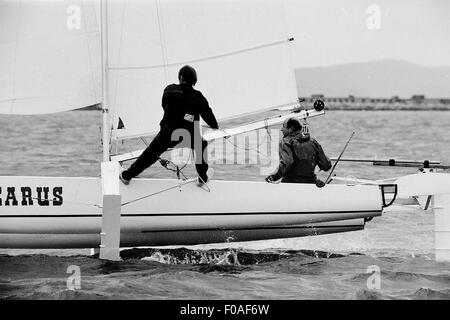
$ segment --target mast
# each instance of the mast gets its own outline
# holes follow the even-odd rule
[[[100,235],[100,247],[99,258],[107,260],[120,261],[120,237],[121,227],[120,223],[121,211],[121,199],[118,175],[120,174],[119,163],[110,161],[109,145],[110,141],[109,136],[110,125],[109,116],[109,106],[108,95],[109,91],[108,80],[109,65],[108,64],[108,21],[107,0],[101,0],[101,4],[100,8],[101,14],[101,36],[102,68],[102,103],[103,125],[102,131],[103,135],[103,161],[101,165],[102,201],[102,225]]]
[[[109,161],[109,146],[110,142],[109,137],[109,106],[108,95],[109,91],[108,80],[108,36],[107,13],[107,0],[101,0],[100,10],[101,22],[101,45],[102,77],[102,111],[103,123],[102,127],[103,155],[103,161],[105,162]]]

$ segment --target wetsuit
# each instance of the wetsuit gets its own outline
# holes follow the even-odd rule
[[[160,155],[168,149],[175,147],[189,147],[196,151],[196,169],[199,176],[202,180],[206,182],[208,178],[206,173],[208,169],[206,148],[209,143],[201,137],[199,124],[200,116],[212,129],[218,129],[218,123],[209,105],[207,100],[200,91],[196,90],[187,84],[171,84],[165,88],[162,99],[162,106],[164,110],[164,115],[160,123],[160,130],[150,144],[132,165],[122,173],[122,177],[127,180],[131,180],[159,159]],[[190,136],[186,138],[191,141],[183,141],[183,132],[188,132]],[[174,131],[178,129],[185,129],[185,131]]]

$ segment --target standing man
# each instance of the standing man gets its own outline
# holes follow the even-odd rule
[[[160,123],[160,130],[151,143],[129,168],[121,173],[119,177],[124,184],[128,185],[131,180],[159,159],[160,155],[168,149],[174,147],[180,143],[183,142],[182,148],[187,146],[196,151],[196,168],[198,175],[199,184],[207,183],[208,179],[207,173],[208,167],[205,149],[209,143],[201,137],[199,121],[201,116],[206,123],[213,129],[218,129],[218,123],[206,99],[201,92],[193,88],[197,81],[197,75],[195,69],[187,65],[180,69],[178,74],[179,84],[171,84],[165,88],[162,99],[162,106],[164,110],[164,115]],[[180,135],[174,131],[178,129],[185,129],[189,134],[190,141],[183,141],[184,136],[180,138]]]
[[[266,181],[272,183],[282,178],[281,182],[292,183],[315,183],[319,186],[323,186],[323,182],[316,178],[314,171],[317,164],[321,170],[327,171],[332,167],[331,162],[324,152],[320,144],[314,139],[310,138],[310,135],[302,133],[302,127],[299,121],[295,118],[290,118],[285,121],[281,130],[283,135],[279,148],[279,154],[280,162],[277,171],[271,175],[265,178]]]

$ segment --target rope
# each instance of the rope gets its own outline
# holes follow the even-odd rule
[[[245,148],[240,147],[232,142],[227,138],[225,138],[226,141],[236,148],[242,150],[247,151],[251,151],[251,150],[255,151],[260,155],[261,155],[266,158],[270,158],[269,156],[259,151],[259,147],[263,144],[267,137],[269,137],[269,141],[272,141],[272,138],[269,131],[268,126],[269,128],[268,124],[267,119],[264,119],[266,126],[265,124],[266,133],[267,133],[265,138],[260,141],[255,148],[249,148],[243,147]],[[225,130],[224,133],[226,133]]]
[[[166,169],[168,170],[176,173],[178,180],[181,180],[180,175],[180,174],[183,175],[184,180],[188,180],[188,179],[181,170],[185,168],[186,164],[181,168],[177,165],[176,165],[172,162],[170,160],[159,158],[159,161],[162,166]],[[176,169],[172,169],[167,166],[170,164],[172,164],[175,168]]]
[[[188,179],[183,173],[181,170],[183,170],[187,165],[190,161],[192,156],[193,151],[191,150],[189,154],[189,157],[185,163],[180,167],[171,161],[166,159],[160,158],[158,159],[161,165],[168,170],[177,173],[177,177],[181,173],[185,179],[186,180]],[[170,164],[172,164],[175,168],[176,169],[172,169],[167,166]]]
[[[179,187],[179,185],[175,185],[177,186],[170,187],[153,193],[127,202],[121,204],[123,205],[120,206],[123,206],[139,201],[152,196],[174,189]],[[198,179],[192,179],[180,185],[182,186],[196,181]]]
[[[165,168],[170,171],[176,172],[179,181],[178,185],[161,190],[147,195],[124,203],[121,205],[124,206],[147,198],[179,187],[181,192],[181,187],[187,184],[197,181],[197,179],[193,178],[190,179],[181,171],[186,167],[190,160],[192,155],[192,149],[189,156],[189,157],[182,167],[175,164],[171,161],[166,159],[160,158],[159,159],[160,164]],[[205,181],[199,177],[199,179],[204,183],[201,187],[204,191],[211,192]],[[169,164],[171,164],[176,168],[174,169],[168,167]],[[183,176],[185,182],[183,184],[182,181],[181,176]]]
[[[190,153],[188,159],[181,168],[177,165],[176,165],[171,161],[166,159],[160,158],[159,159],[160,164],[165,168],[170,171],[172,171],[176,173],[179,183],[178,187],[179,186],[181,192],[181,187],[182,185],[180,181],[182,180],[180,176],[181,175],[183,176],[183,180],[185,181],[187,180],[191,180],[182,171],[187,165],[192,157],[193,151],[192,149]],[[203,184],[198,186],[202,188],[202,189],[208,192],[211,192],[211,190],[203,179],[199,176],[198,178],[202,183]],[[167,166],[171,163],[175,168],[176,169],[172,169]]]
[[[113,129],[114,128],[110,127],[109,132],[109,154],[111,155],[113,147],[112,139],[113,135]]]
[[[163,67],[166,68],[168,67],[182,65],[189,64],[215,59],[247,52],[281,44],[292,41],[294,39],[290,38],[291,39],[282,40],[274,42],[247,48],[216,55],[195,59],[185,61],[170,63],[166,63],[159,65],[136,66],[114,67],[109,67],[110,70],[122,70],[145,69],[159,68]]]
[[[149,146],[149,142],[148,144],[144,137],[140,137],[140,138],[147,147]]]
[[[211,192],[210,188],[209,188],[204,180],[199,176],[198,179],[202,181],[201,182],[204,184],[200,185],[198,186],[200,187],[204,190],[208,192]]]
[[[87,203],[80,202],[68,201],[64,200],[64,203],[75,204],[81,205],[92,206],[100,208],[102,208],[102,206],[97,204]],[[56,200],[44,199],[36,197],[32,197],[32,199],[39,201],[57,202],[63,203],[60,201],[62,200]]]
[[[265,127],[264,127],[266,130],[267,136],[269,137],[269,141],[272,141],[272,138],[269,130],[268,119],[265,119]]]

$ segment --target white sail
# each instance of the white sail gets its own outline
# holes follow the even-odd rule
[[[291,60],[283,6],[281,1],[254,1],[115,1],[108,3],[108,33],[110,106],[114,114],[113,128],[117,129],[120,117],[125,128],[115,130],[115,138],[142,136],[157,131],[163,112],[161,105],[161,99],[164,88],[171,83],[178,83],[177,75],[180,68],[187,63],[197,69],[198,81],[196,88],[203,92],[218,119],[222,119],[269,108],[295,103],[297,99],[295,80]]]
[[[51,113],[74,109],[96,104],[101,102],[101,89],[100,38],[98,18],[98,3],[91,1],[70,0],[52,1],[31,1],[13,0],[15,1],[0,1],[0,113],[11,114],[34,114]]]

